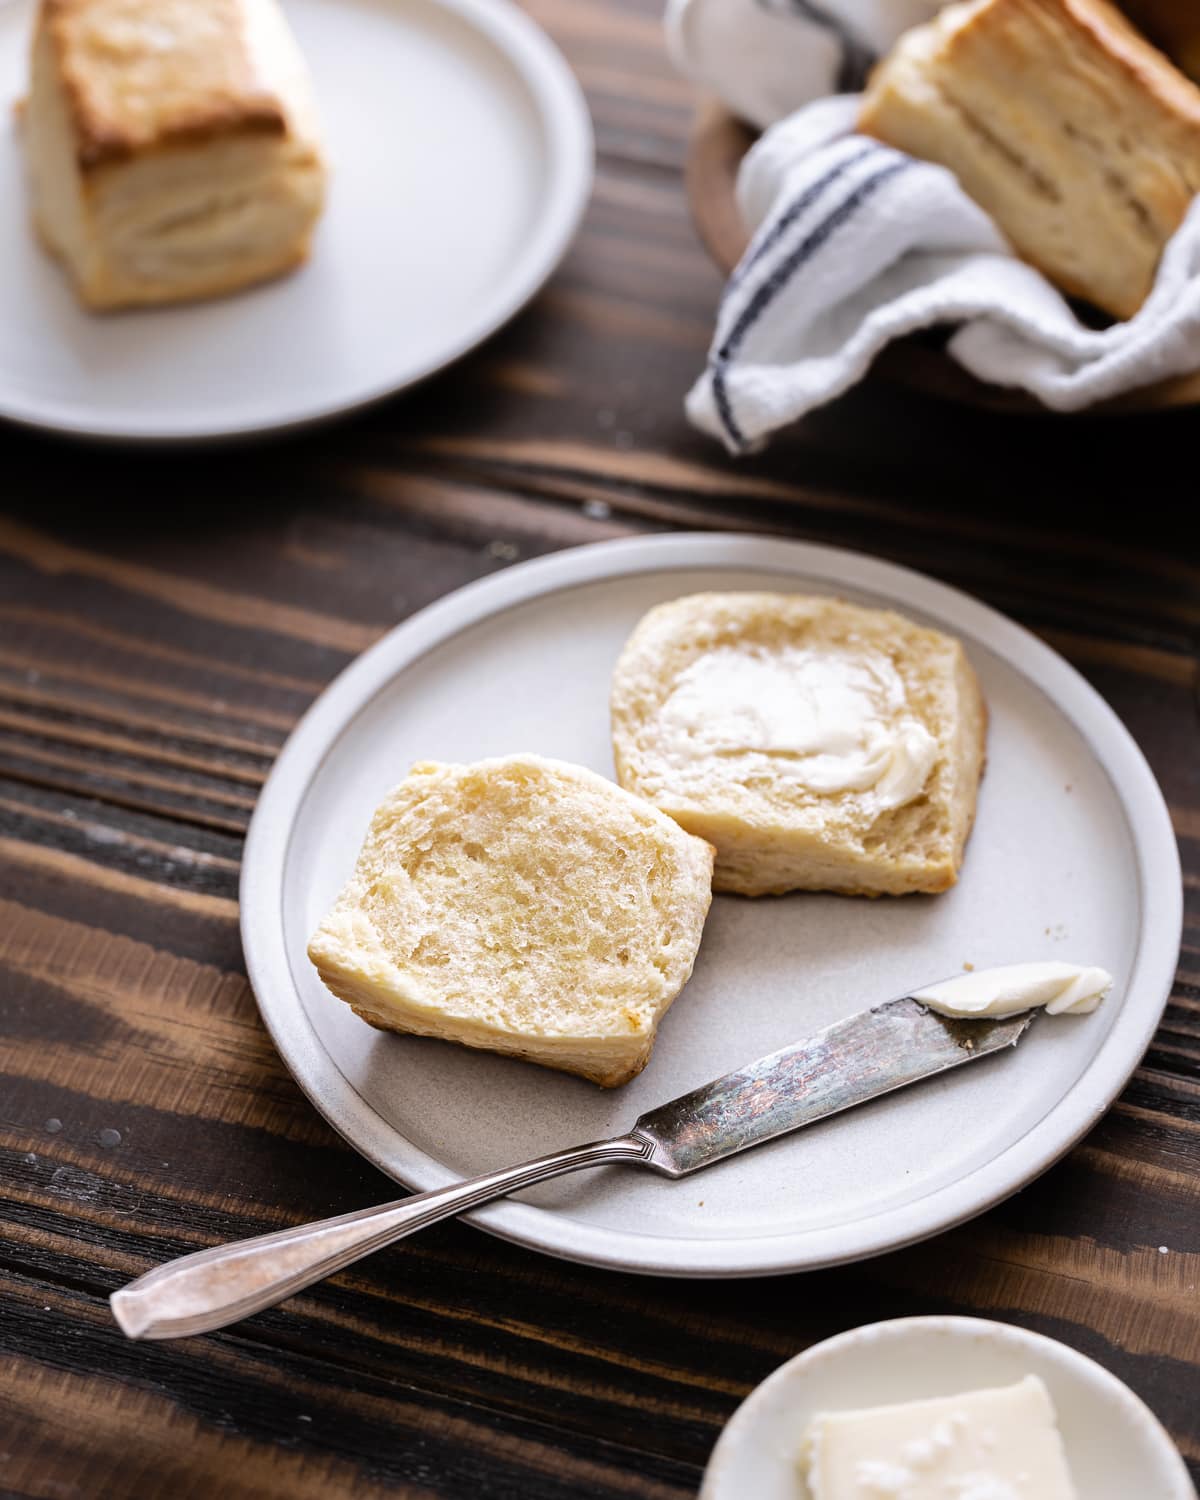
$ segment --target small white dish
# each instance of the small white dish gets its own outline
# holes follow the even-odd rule
[[[590,121],[580,88],[560,54],[533,22],[507,0],[284,0],[285,10],[309,62],[332,165],[331,188],[309,264],[288,276],[227,298],[174,307],[92,315],[78,307],[63,271],[37,246],[30,227],[18,122],[11,107],[27,88],[31,0],[0,6],[0,375],[0,416],[69,433],[125,440],[190,440],[274,430],[343,412],[412,385],[478,345],[529,300],[557,265],[575,232],[591,188],[593,151]]]
[[[263,1017],[285,1061],[314,1104],[369,1160],[418,1191],[628,1129],[640,1113],[865,1007],[974,966],[1058,957],[1102,965],[1116,978],[1112,997],[1090,1017],[1041,1021],[1018,1052],[880,1100],[674,1183],[619,1167],[549,1183],[473,1213],[469,1221],[531,1248],[594,1264],[672,1275],[752,1275],[813,1268],[878,1254],[939,1232],[989,1207],[1043,1171],[1098,1121],[1137,1065],[1159,1021],[1174,976],[1182,921],[1182,886],[1175,838],[1158,785],[1126,729],[1086,681],[1042,642],[982,604],[917,573],[854,553],[763,538],[698,535],[628,540],[580,548],[505,570],[437,602],[382,639],[318,698],[279,756],[253,818],[242,864],[241,919],[247,966]],[[628,633],[651,605],[694,591],[750,588],[831,593],[899,611],[960,636],[979,673],[991,713],[987,771],[961,881],[945,895],[870,901],[822,895],[714,900],[693,978],[663,1021],[649,1066],[616,1091],[493,1054],[374,1031],[326,992],[306,956],[306,942],[351,870],[374,806],[418,758],[460,761],[531,749],[613,775],[608,706],[611,671]]]
[[[1032,1373],[1044,1380],[1055,1406],[1071,1472],[1080,1500],[1196,1500],[1196,1492],[1177,1447],[1152,1412],[1126,1385],[1094,1361],[1054,1339],[1011,1325],[971,1317],[931,1316],[892,1320],[864,1326],[821,1342],[780,1367],[751,1393],[724,1428],[706,1468],[700,1500],[810,1500],[795,1460],[807,1423],[818,1412],[896,1403],[1010,1384]]]

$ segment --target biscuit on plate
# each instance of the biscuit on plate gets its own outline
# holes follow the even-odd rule
[[[872,75],[860,115],[860,130],[901,150],[948,167],[1005,234],[1016,251],[1063,290],[1123,320],[1135,314],[1150,292],[1164,247],[1181,223],[1200,185],[1200,91],[1105,0],[966,0],[905,35]]]
[[[658,811],[590,770],[530,754],[465,764],[418,763],[376,810],[352,876],[311,940],[307,951],[326,986],[372,1025],[514,1055],[615,1088],[637,1074],[649,1059],[658,1023],[691,974],[711,896],[712,849]]]
[[[45,246],[66,264],[82,303],[96,309],[209,297],[279,274],[304,260],[323,201],[325,174],[305,65],[276,0],[42,0],[35,32],[31,85],[24,122],[35,226]]]
[[[763,593],[693,595],[657,606],[638,623],[615,668],[612,691],[614,753],[619,781],[717,848],[713,888],[752,896],[801,889],[870,895],[941,891],[955,883],[973,818],[984,755],[986,712],[977,679],[959,641],[896,615],[825,597]]]

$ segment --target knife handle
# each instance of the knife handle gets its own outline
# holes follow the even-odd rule
[[[593,1167],[622,1162],[647,1161],[653,1150],[652,1142],[629,1136],[584,1145],[397,1201],[187,1255],[157,1267],[110,1295],[112,1313],[124,1333],[132,1339],[166,1339],[214,1331],[277,1303],[309,1285],[418,1230],[544,1180]]]

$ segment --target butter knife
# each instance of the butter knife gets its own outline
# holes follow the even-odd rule
[[[367,1255],[425,1227],[548,1179],[587,1168],[622,1163],[644,1166],[669,1178],[680,1178],[747,1149],[910,1084],[1015,1046],[1030,1025],[1033,1011],[995,1020],[959,1020],[942,1017],[908,996],[856,1014],[642,1115],[627,1135],[574,1148],[394,1202],[190,1254],[157,1267],[111,1295],[110,1304],[117,1323],[130,1339],[164,1339],[214,1331],[270,1306]]]

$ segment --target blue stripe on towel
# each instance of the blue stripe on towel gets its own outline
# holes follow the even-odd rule
[[[868,156],[885,148],[873,141],[864,141],[858,149],[850,154],[802,191],[774,221],[758,243],[753,245],[731,276],[730,286],[737,286],[749,271],[779,240],[786,231],[835,181]]]
[[[733,413],[726,385],[728,367],[748,333],[791,280],[857,211],[870,198],[887,182],[914,165],[910,158],[893,161],[862,181],[846,198],[828,213],[758,287],[747,302],[713,359],[712,380],[714,403],[731,443],[738,448],[746,447],[746,439]]]

